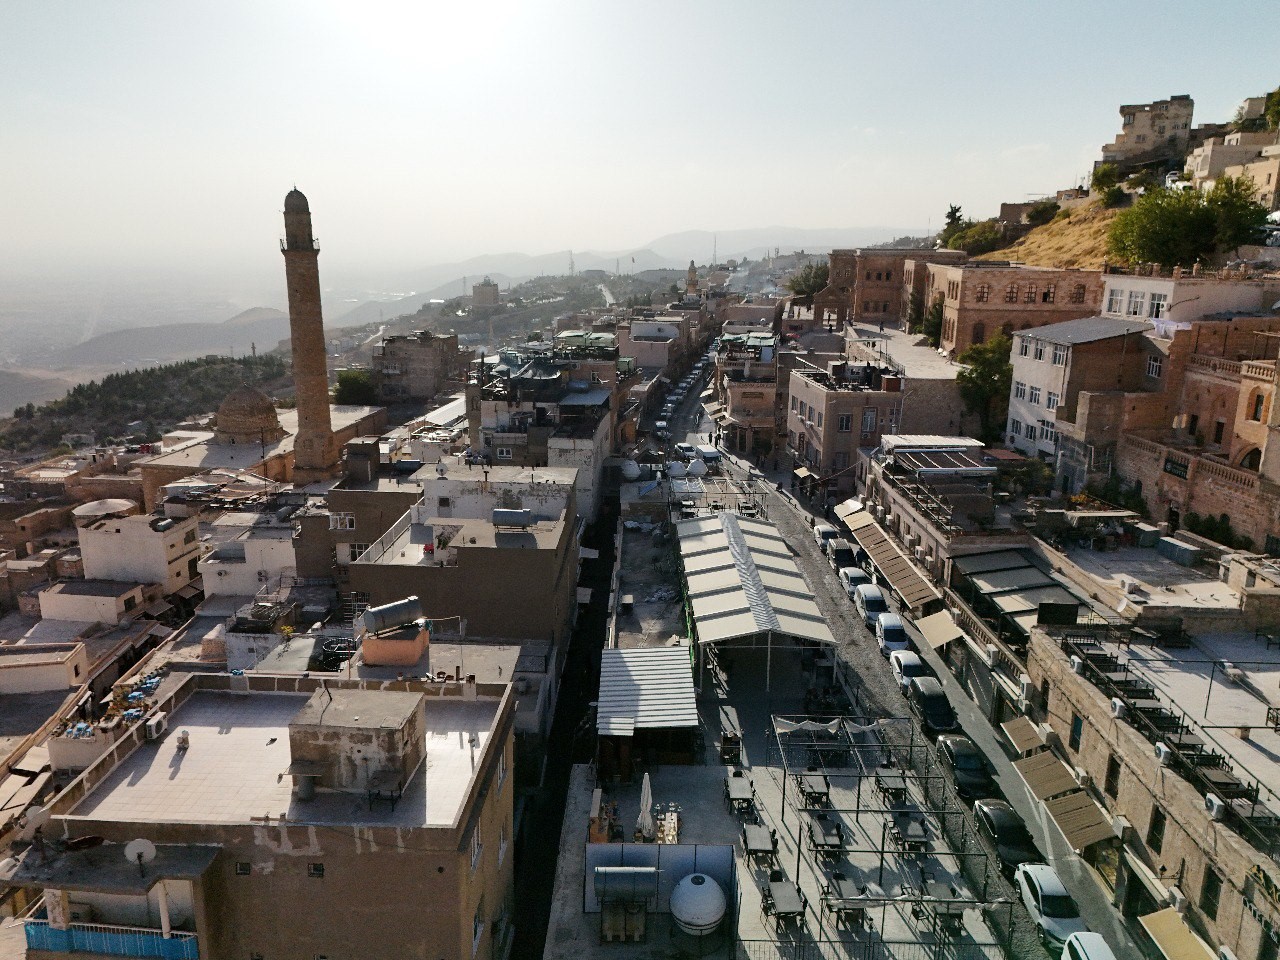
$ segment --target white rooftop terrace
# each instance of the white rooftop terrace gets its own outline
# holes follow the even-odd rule
[[[1179,564],[1157,552],[1155,548],[1123,547],[1111,552],[1072,547],[1064,555],[1080,569],[1114,591],[1123,594],[1122,579],[1137,583],[1138,589],[1127,600],[1137,608],[1173,607],[1230,610],[1239,609],[1241,602],[1241,595],[1225,583],[1203,572]]]
[[[249,823],[254,818],[286,816],[291,822],[415,828],[452,826],[473,781],[471,736],[476,737],[475,756],[484,751],[500,702],[427,699],[425,761],[413,774],[398,803],[369,805],[365,793],[319,791],[312,801],[294,799],[292,778],[284,774],[291,765],[289,723],[308,701],[309,694],[255,692],[251,694],[197,691],[170,717],[169,732],[158,741],[147,742],[130,754],[69,813],[71,817],[124,822]],[[187,751],[177,749],[178,731],[186,731],[191,741]]]

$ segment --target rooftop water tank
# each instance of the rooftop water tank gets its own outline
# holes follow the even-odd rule
[[[416,595],[411,595],[405,599],[380,606],[366,609],[362,617],[367,632],[374,633],[415,622],[423,617],[420,601]]]
[[[700,477],[706,475],[708,471],[706,463],[702,459],[698,458],[689,462],[686,468],[686,474],[690,477]]]
[[[693,873],[677,883],[670,897],[670,911],[680,929],[693,936],[700,937],[712,933],[724,917],[727,903],[725,894],[715,880],[703,873]]]
[[[492,523],[496,526],[504,526],[527,527],[532,524],[532,512],[527,509],[512,509],[494,508],[492,516]]]
[[[669,478],[681,478],[686,476],[687,471],[686,464],[680,461],[673,461],[666,464],[666,471]]]
[[[638,480],[641,474],[641,469],[638,463],[634,460],[630,459],[625,459],[621,466],[621,471],[623,479],[629,482]]]

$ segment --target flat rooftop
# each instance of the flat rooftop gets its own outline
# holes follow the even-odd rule
[[[47,588],[44,592],[59,595],[106,598],[119,598],[139,588],[141,584],[121,581],[99,580],[67,580],[58,582]]]
[[[855,321],[847,329],[852,331],[852,336],[850,360],[856,362],[868,360],[875,362],[887,358],[902,366],[908,378],[953,380],[964,367],[952,362],[925,343],[920,335],[886,327],[882,332],[872,323]],[[847,333],[847,342],[851,339]]]
[[[1070,548],[1064,552],[1071,562],[1112,589],[1124,593],[1121,580],[1136,581],[1139,589],[1128,598],[1135,606],[1148,608],[1167,607],[1202,608],[1208,610],[1239,610],[1241,599],[1239,593],[1223,582],[1197,569],[1185,567],[1158,553],[1155,548],[1123,547],[1117,550],[1104,552],[1081,548]]]
[[[127,757],[69,812],[69,816],[120,822],[247,823],[267,815],[301,823],[419,828],[451,826],[458,815],[472,781],[472,737],[477,756],[489,739],[499,706],[499,700],[427,700],[426,760],[414,773],[394,808],[384,802],[370,809],[364,793],[319,791],[313,801],[294,800],[292,778],[283,775],[291,763],[289,724],[306,705],[310,694],[254,692],[250,694],[196,690],[169,719],[169,732],[159,741],[146,742]],[[191,745],[185,751],[177,750],[177,731],[187,731]]]

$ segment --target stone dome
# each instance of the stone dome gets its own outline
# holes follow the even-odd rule
[[[246,384],[232,391],[224,400],[217,412],[215,442],[225,444],[248,443],[271,443],[285,436],[274,405],[270,398],[260,390]]]
[[[286,213],[309,213],[309,205],[306,197],[295,186],[286,196],[284,203],[284,209]]]

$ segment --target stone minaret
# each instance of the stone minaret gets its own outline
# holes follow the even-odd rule
[[[698,279],[697,270],[695,262],[691,260],[687,271],[686,282],[686,293],[690,295],[696,295],[698,292]]]
[[[331,473],[338,464],[339,455],[331,424],[326,356],[327,348],[323,327],[318,270],[318,246],[313,237],[310,212],[307,198],[295,188],[286,196],[284,205],[285,237],[280,246],[285,259],[290,322],[290,336],[298,418],[298,430],[295,442],[295,471],[299,479]]]

